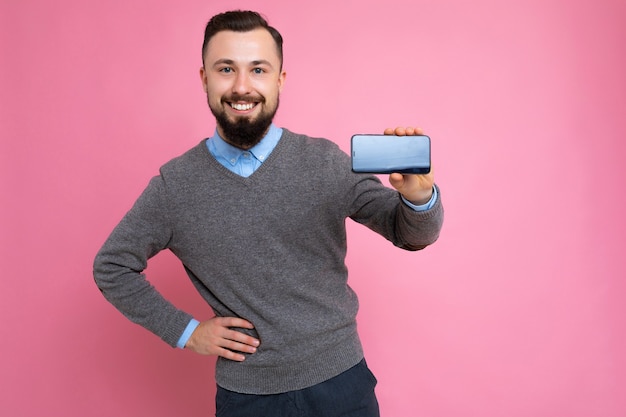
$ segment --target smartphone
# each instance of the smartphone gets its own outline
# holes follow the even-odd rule
[[[430,138],[424,135],[408,136],[365,134],[356,134],[351,137],[351,149],[352,171],[360,173],[387,174],[392,173],[415,174],[426,174],[430,172],[431,166],[431,153]]]

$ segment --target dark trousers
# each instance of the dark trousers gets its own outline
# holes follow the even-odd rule
[[[256,395],[242,394],[226,390],[218,386],[216,398],[216,417],[379,417],[379,409],[374,390],[377,383],[376,379],[363,360],[354,367],[335,377],[317,385],[304,389],[280,394],[268,395]]]

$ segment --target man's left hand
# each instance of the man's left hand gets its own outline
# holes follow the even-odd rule
[[[408,174],[392,173],[389,177],[389,182],[395,189],[401,193],[404,198],[413,204],[420,205],[428,203],[432,196],[434,181],[434,174],[431,166],[431,171],[427,174]],[[415,127],[396,127],[395,129],[391,128],[385,129],[384,134],[387,135],[405,136],[416,135],[423,135],[423,129]]]

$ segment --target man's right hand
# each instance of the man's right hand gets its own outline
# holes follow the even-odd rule
[[[215,317],[200,323],[194,331],[187,342],[185,348],[190,349],[197,353],[205,355],[216,355],[231,360],[240,362],[245,360],[245,356],[241,353],[246,353],[250,354],[255,353],[261,341],[231,328],[237,328],[254,329],[253,324],[241,318],[225,317]]]

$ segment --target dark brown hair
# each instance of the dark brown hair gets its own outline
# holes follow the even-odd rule
[[[204,59],[208,43],[213,36],[219,32],[224,31],[246,32],[261,28],[266,29],[271,35],[275,41],[279,58],[281,69],[283,62],[283,39],[280,33],[274,28],[269,25],[266,20],[258,12],[250,11],[235,10],[226,12],[213,16],[206,25],[202,50],[203,66],[204,64]]]

